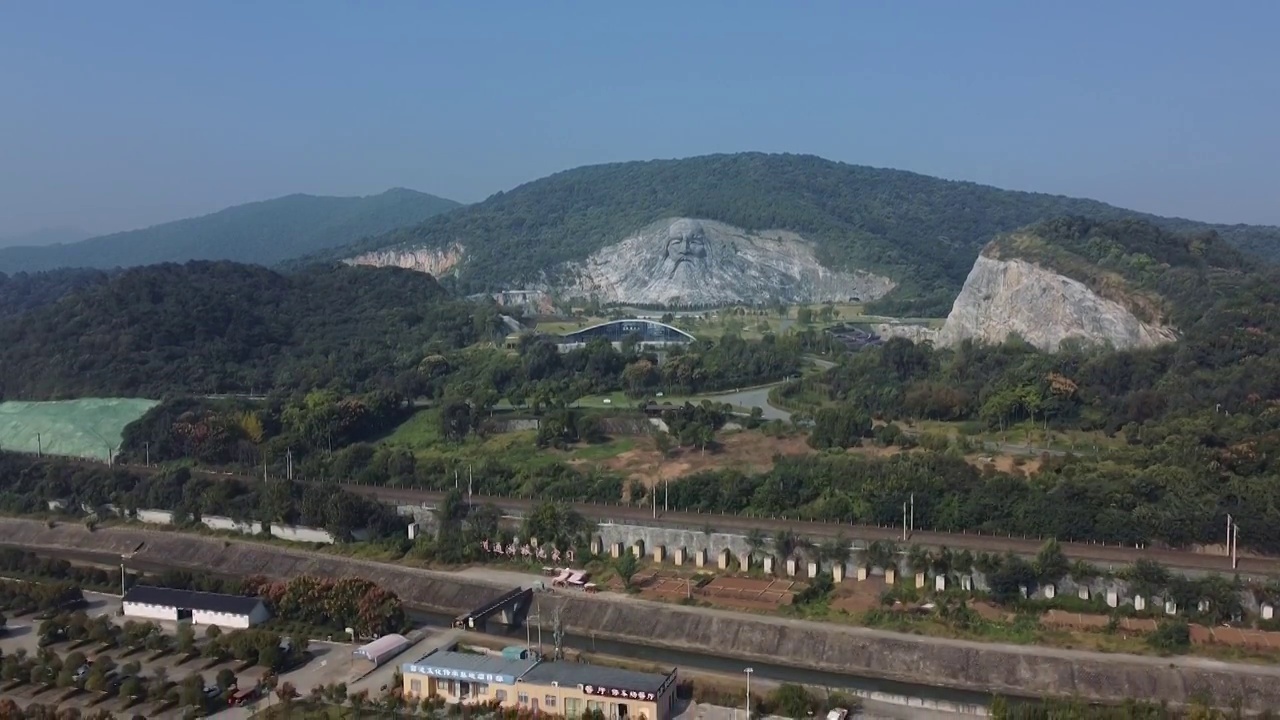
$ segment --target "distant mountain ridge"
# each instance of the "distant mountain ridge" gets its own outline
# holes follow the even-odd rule
[[[18,246],[42,246],[60,243],[71,243],[90,238],[93,234],[79,228],[71,227],[46,227],[28,232],[0,236],[0,248]]]
[[[836,272],[871,273],[892,282],[894,290],[877,304],[882,312],[945,315],[984,245],[996,235],[1056,217],[1079,216],[1095,220],[1145,219],[1174,232],[1214,231],[1233,244],[1273,260],[1280,259],[1280,228],[1202,223],[1135,212],[1092,200],[999,189],[974,183],[944,180],[909,172],[852,165],[806,155],[741,153],[580,167],[535,180],[449,214],[316,257],[374,265],[400,265],[452,278],[466,293],[523,288],[570,295],[584,284],[576,280],[597,255],[643,268],[666,256],[661,243],[682,241],[660,231],[650,248],[635,240],[656,222],[674,218],[702,224],[721,223],[745,234],[788,232],[809,245],[821,265]],[[704,257],[713,260],[714,240],[692,239],[708,247]],[[626,252],[642,252],[645,257],[624,258]],[[788,289],[780,285],[776,296],[785,298]]]
[[[0,248],[0,273],[29,272],[73,267],[112,268],[194,260],[222,260],[271,265],[419,223],[435,215],[461,206],[458,202],[398,187],[376,195],[360,197],[339,197],[296,194],[227,208],[209,215],[170,222],[146,228],[100,236],[68,244]]]

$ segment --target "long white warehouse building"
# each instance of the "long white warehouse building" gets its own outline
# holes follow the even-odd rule
[[[231,628],[245,628],[265,622],[271,615],[261,598],[201,592],[137,585],[127,591],[122,599],[123,614],[127,617],[174,621],[189,621],[194,624],[209,625]]]

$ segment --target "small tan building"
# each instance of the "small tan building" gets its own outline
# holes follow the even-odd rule
[[[518,695],[529,699],[529,707],[569,718],[581,717],[584,712],[599,710],[607,720],[668,720],[674,715],[677,671],[673,669],[665,674],[641,672],[605,666],[562,661],[539,663],[523,675],[517,683]]]
[[[437,650],[415,662],[402,665],[404,696],[416,698],[439,696],[452,703],[481,704],[496,702],[502,706],[573,718],[598,709],[607,720],[669,720],[674,714],[677,672],[674,668],[668,673],[647,673],[604,666],[562,661],[554,662]]]

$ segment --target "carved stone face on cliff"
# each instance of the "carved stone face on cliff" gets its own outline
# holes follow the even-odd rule
[[[670,278],[682,264],[696,264],[706,258],[707,252],[705,232],[701,224],[692,220],[682,219],[674,222],[669,226],[663,264]]]

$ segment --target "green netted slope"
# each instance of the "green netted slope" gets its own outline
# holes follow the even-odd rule
[[[12,401],[0,403],[0,450],[36,453],[41,447],[45,454],[107,460],[108,452],[114,453],[121,444],[123,428],[159,403],[153,400],[125,398],[85,398],[76,400],[41,402]]]

